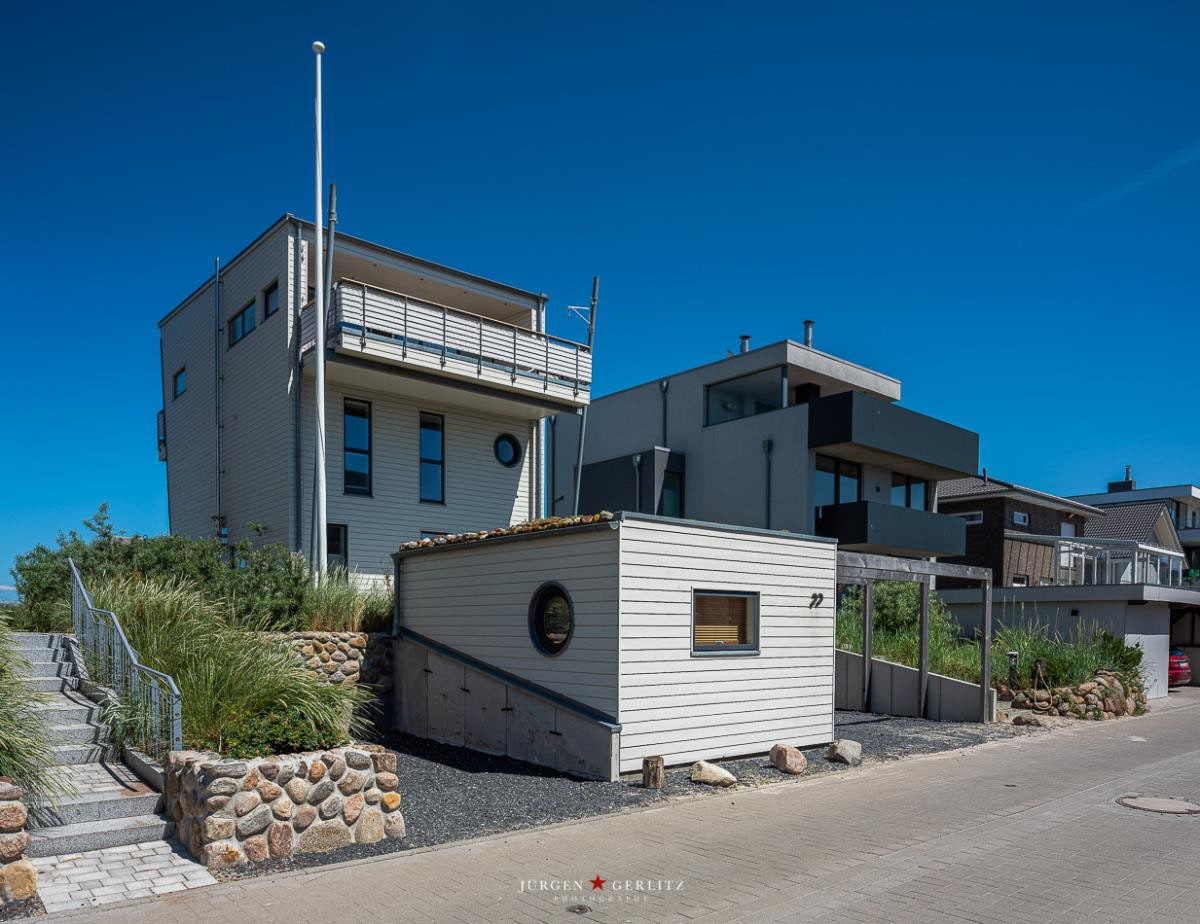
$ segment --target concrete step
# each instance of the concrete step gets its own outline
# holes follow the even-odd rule
[[[34,651],[46,649],[56,649],[63,645],[65,636],[59,633],[14,632],[12,635],[16,648],[21,651]]]
[[[75,694],[63,693],[34,704],[34,709],[45,723],[62,725],[73,724],[96,724],[100,722],[101,710],[99,705]]]
[[[34,692],[53,693],[78,690],[80,681],[75,677],[53,677],[28,677],[25,681],[27,687]]]
[[[69,723],[71,724],[51,725],[46,726],[46,732],[51,740],[64,744],[92,743],[97,744],[106,742],[108,736],[107,729],[103,726],[86,723]]]
[[[16,672],[25,677],[33,679],[41,679],[59,677],[72,677],[76,674],[74,665],[70,662],[29,662],[28,664],[16,664]]]
[[[173,822],[152,814],[91,821],[30,830],[31,842],[25,853],[31,857],[45,857],[167,839],[173,836],[175,827]]]
[[[20,651],[23,658],[32,663],[55,663],[68,662],[71,656],[66,646],[57,648],[39,648]]]
[[[51,765],[63,765],[97,763],[105,759],[106,748],[100,744],[83,742],[77,742],[73,744],[51,746]]]
[[[158,811],[163,796],[144,784],[133,786],[123,786],[115,782],[110,789],[56,798],[53,805],[31,810],[29,828],[31,832],[54,827],[125,818],[152,815]]]

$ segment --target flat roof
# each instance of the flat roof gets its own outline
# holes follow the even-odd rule
[[[619,512],[602,511],[596,514],[546,518],[494,529],[475,531],[410,541],[401,544],[392,557],[395,562],[414,555],[465,548],[510,541],[542,538],[559,535],[607,528],[616,529],[625,521],[657,523],[741,534],[790,539],[836,545],[836,539],[809,535],[782,530],[775,530],[623,511]]]
[[[993,587],[993,602],[1032,603],[1106,601],[1124,601],[1132,603],[1157,602],[1176,603],[1200,607],[1200,590],[1144,583],[1140,584],[1062,585],[1019,587]],[[979,603],[979,591],[975,589],[939,589],[937,593],[946,603]]]
[[[372,250],[394,259],[399,259],[436,272],[448,274],[461,279],[507,292],[535,303],[543,299],[544,295],[492,280],[482,276],[419,257],[345,233],[339,227],[335,227],[335,245],[344,240]],[[283,214],[240,250],[226,263],[222,264],[222,273],[234,266],[267,237],[285,223],[294,222],[315,233],[315,226],[313,222],[300,218],[289,212]],[[160,327],[185,305],[212,283],[214,276],[210,275],[157,323]]]
[[[746,364],[746,357],[762,355],[765,360],[772,352],[783,353],[772,365],[803,365],[802,359],[808,354],[819,360],[840,365],[863,376],[878,378],[881,383],[894,386],[895,396],[877,392],[887,400],[899,400],[901,381],[896,378],[834,355],[816,349],[790,339],[785,339],[757,347],[744,353],[734,353],[725,357],[675,372],[658,376],[653,379],[610,392],[598,397],[593,397],[593,402],[655,384],[666,379],[672,379],[706,370],[712,370],[724,364]],[[769,367],[765,366],[743,372],[731,372],[730,379]],[[810,367],[810,372],[830,378],[835,378],[825,371]]]

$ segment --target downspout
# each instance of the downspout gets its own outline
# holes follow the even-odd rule
[[[223,538],[221,530],[225,527],[222,501],[222,422],[221,415],[222,358],[221,342],[222,326],[220,314],[220,259],[215,257],[214,264],[213,305],[214,327],[214,406],[215,436],[215,498],[216,514],[213,522],[219,539]]]
[[[669,448],[668,435],[668,391],[670,382],[668,378],[660,380],[661,406],[661,445],[665,448]]]
[[[293,264],[292,271],[293,279],[291,303],[293,382],[293,471],[292,475],[293,493],[294,548],[297,553],[303,553],[303,509],[301,472],[303,468],[302,453],[302,398],[301,309],[303,304],[304,282],[302,270],[302,229],[298,219],[293,226],[294,233]]]
[[[641,513],[641,471],[642,453],[637,453],[632,456],[632,461],[634,473],[634,512]]]
[[[765,439],[762,444],[765,458],[765,529],[771,529],[771,512],[772,462],[773,440]]]
[[[547,464],[548,496],[548,515],[552,516],[556,515],[556,506],[557,502],[556,491],[556,469],[558,444],[557,439],[557,415],[547,418],[547,451],[548,460]]]

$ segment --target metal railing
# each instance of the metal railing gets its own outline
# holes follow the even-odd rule
[[[160,762],[164,761],[169,751],[182,749],[182,697],[173,677],[143,665],[127,638],[117,616],[113,612],[96,608],[73,561],[68,559],[72,575],[72,612],[75,636],[80,647],[89,680],[110,690],[119,707],[105,712],[106,725],[120,724],[118,739],[124,746],[143,753]]]
[[[512,384],[547,390],[552,387],[569,388],[573,396],[590,391],[592,356],[587,345],[353,280],[343,279],[336,284],[327,319],[330,336],[340,333],[353,337],[359,349],[366,352],[369,341],[398,351],[400,360],[479,376],[502,375]],[[309,304],[301,312],[301,349],[306,352],[315,340],[315,316]]]

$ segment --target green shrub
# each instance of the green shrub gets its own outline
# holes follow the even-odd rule
[[[88,539],[74,531],[59,534],[54,547],[39,545],[16,559],[13,572],[22,607],[22,627],[38,631],[70,631],[70,573],[68,558],[74,560],[89,590],[95,582],[132,574],[161,581],[180,579],[200,592],[206,600],[219,606],[227,618],[245,627],[266,631],[378,629],[390,628],[391,596],[381,590],[366,590],[356,596],[344,576],[330,575],[314,588],[307,560],[277,543],[256,546],[246,540],[227,548],[214,539],[193,539],[173,535],[129,538],[118,535],[107,513],[107,504],[101,504],[98,513],[83,523],[92,536]]]
[[[58,789],[47,771],[51,757],[51,743],[47,738],[41,716],[35,707],[39,699],[29,689],[19,671],[28,664],[17,650],[10,629],[8,607],[0,609],[0,777],[8,777],[24,790],[26,800],[33,805],[40,805]]]
[[[1076,685],[1091,680],[1099,669],[1113,670],[1129,679],[1141,673],[1142,648],[1125,646],[1124,642],[1094,625],[1081,626],[1070,639],[1051,633],[1047,627],[1031,621],[1019,625],[1001,626],[994,631],[991,649],[991,681],[995,684],[1008,679],[1008,651],[1018,651],[1017,671],[1020,684],[1030,685],[1037,659],[1044,659],[1044,678],[1049,687]],[[915,582],[875,582],[872,645],[874,657],[914,667],[919,665],[919,585]],[[978,683],[981,671],[980,647],[977,639],[964,638],[956,620],[935,593],[931,593],[929,643],[931,672]],[[863,621],[861,589],[849,588],[839,600],[836,636],[839,649],[861,653]]]
[[[175,677],[183,699],[183,734],[185,747],[210,749],[227,754],[231,741],[241,755],[276,753],[279,744],[293,742],[314,748],[329,748],[365,731],[368,724],[360,713],[368,694],[356,686],[332,686],[311,675],[283,644],[249,630],[222,605],[211,601],[187,582],[128,575],[100,580],[89,587],[96,606],[117,613],[129,639],[144,664]]]

